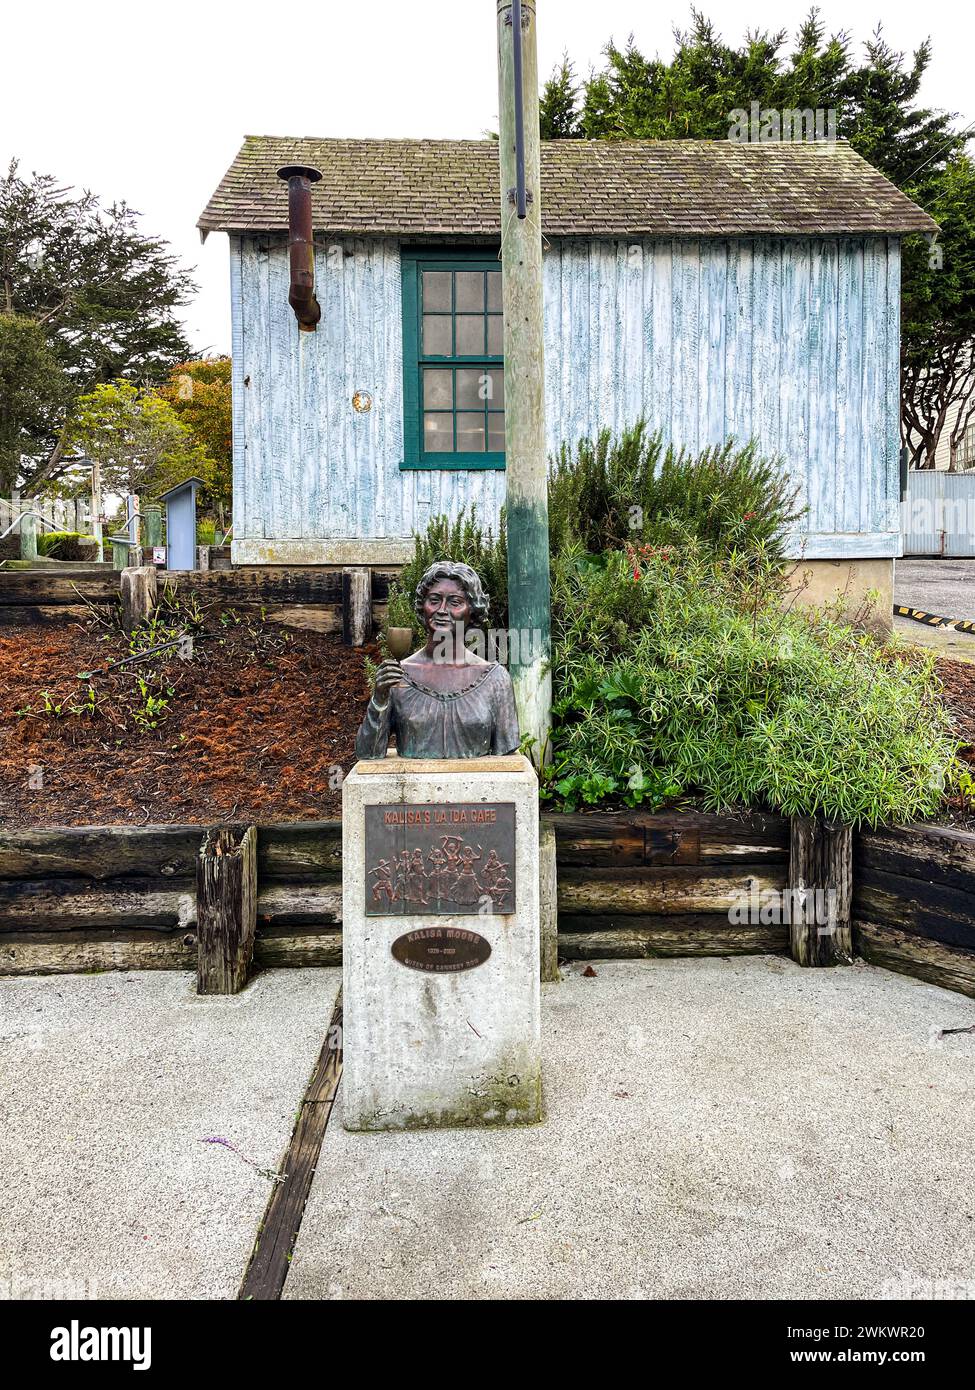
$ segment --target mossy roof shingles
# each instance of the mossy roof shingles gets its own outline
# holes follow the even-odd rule
[[[682,236],[892,234],[936,230],[934,221],[844,142],[741,144],[723,141],[554,141],[542,143],[542,219],[548,236]],[[313,194],[315,229],[330,234],[498,237],[500,230],[498,147],[494,141],[433,140],[323,139],[249,136],[198,220],[200,231],[275,231],[287,228],[287,188],[275,172],[286,164],[312,164],[324,173]]]

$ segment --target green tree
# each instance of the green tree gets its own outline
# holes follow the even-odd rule
[[[148,500],[189,476],[197,476],[209,485],[212,464],[206,452],[179,419],[172,407],[155,392],[142,392],[125,380],[98,385],[93,391],[77,399],[67,441],[100,465],[103,491],[138,494]]]
[[[540,135],[543,140],[578,138],[580,131],[579,113],[577,109],[579,90],[572,65],[565,53],[562,61],[544,87],[540,103]]]
[[[222,526],[232,504],[232,414],[231,359],[226,356],[178,363],[172,370],[169,379],[158,391],[159,396],[169,404],[180,421],[206,453],[211,467],[206,501],[217,510]]]
[[[0,495],[8,495],[20,473],[22,457],[31,450],[35,440],[56,431],[66,402],[70,397],[70,384],[41,327],[33,320],[20,315],[0,313]]]
[[[902,349],[902,429],[913,466],[933,468],[936,449],[946,428],[949,432],[950,466],[954,469],[964,431],[975,415],[975,164],[966,156],[955,156],[938,180],[928,209],[941,226],[937,241],[913,237],[905,244]]]
[[[63,188],[49,174],[21,178],[14,160],[0,183],[0,313],[32,321],[42,332],[50,353],[72,385],[60,409],[45,412],[21,429],[21,460],[17,475],[0,474],[0,493],[18,483],[29,494],[67,467],[66,451],[72,398],[90,392],[101,383],[121,378],[144,385],[162,383],[173,363],[190,357],[190,348],[176,314],[196,287],[162,241],[141,232],[138,215],[123,202],[103,207],[96,194]]]

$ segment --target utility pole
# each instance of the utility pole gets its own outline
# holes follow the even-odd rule
[[[535,740],[532,750],[539,762],[546,756],[551,717],[551,637],[549,551],[544,396],[542,254],[536,16],[536,0],[497,0],[500,136],[499,140],[504,328],[505,442],[507,482],[507,528],[511,673],[522,736],[529,735]]]

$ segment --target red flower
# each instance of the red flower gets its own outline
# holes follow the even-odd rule
[[[743,520],[748,521],[755,517],[758,514],[754,511],[749,511],[744,514]]]

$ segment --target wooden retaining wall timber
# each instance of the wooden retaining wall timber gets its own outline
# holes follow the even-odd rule
[[[758,815],[743,817],[688,813],[655,815],[632,812],[619,814],[559,815],[550,817],[556,833],[559,917],[559,956],[564,959],[628,958],[778,952],[787,949],[787,926],[732,925],[727,912],[742,894],[786,887],[789,850],[788,822],[784,818]]]
[[[147,826],[58,828],[0,832],[0,973],[61,973],[100,969],[196,968],[196,862],[206,826]],[[258,830],[258,922],[254,961],[264,966],[337,964],[341,958],[341,825],[336,821],[263,827]]]
[[[854,947],[858,955],[871,962],[975,997],[975,833],[949,827],[920,826],[859,833],[854,844]]]
[[[651,815],[631,813],[547,817],[556,834],[559,887],[559,956],[564,959],[633,958],[787,951],[787,926],[730,923],[727,911],[739,895],[787,886],[789,822],[775,816]],[[0,973],[52,973],[104,969],[196,967],[196,860],[205,826],[150,826],[0,831]],[[916,827],[858,834],[854,854],[854,942],[856,953],[869,961],[975,997],[975,834],[944,827]],[[254,960],[261,966],[335,965],[341,961],[341,838],[339,821],[258,827],[258,923]]]
[[[226,570],[194,571],[159,571],[159,588],[168,583],[180,591],[194,593],[204,602],[216,601],[225,606],[247,610],[263,608],[269,618],[286,621],[302,617],[305,624],[323,631],[342,631],[343,577],[342,568],[250,566]],[[120,573],[79,564],[76,570],[0,570],[0,627],[67,621],[87,615],[86,602],[104,607],[119,601]],[[373,621],[378,624],[384,619],[390,580],[397,570],[388,568],[371,570]]]
[[[788,823],[775,817],[655,816],[553,816],[559,867],[559,954],[563,958],[717,954],[785,950],[787,933],[784,927],[733,926],[727,911],[741,892],[784,887],[788,853]],[[26,973],[121,968],[193,968],[196,949],[196,860],[205,826],[38,829],[0,833],[0,972]],[[258,828],[258,925],[254,957],[259,965],[325,965],[341,960],[341,823],[334,821]]]

